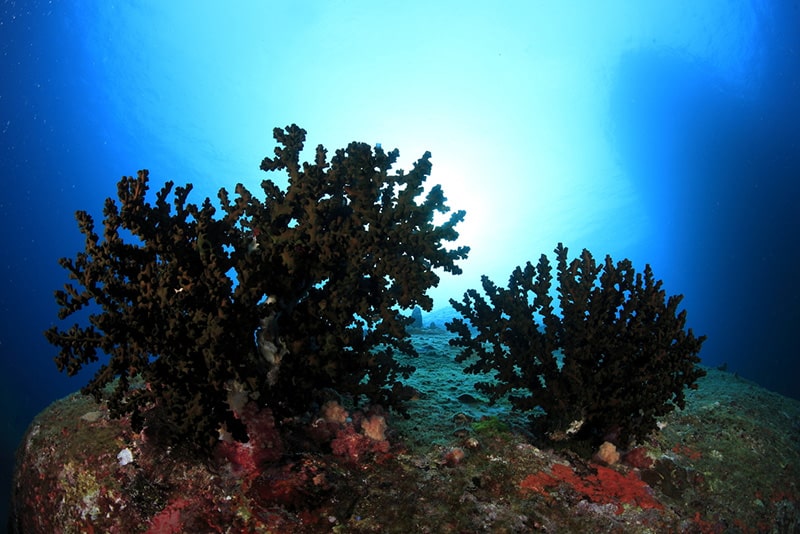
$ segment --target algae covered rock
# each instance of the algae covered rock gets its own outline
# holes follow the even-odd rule
[[[329,422],[323,435],[308,421],[294,426],[295,440],[307,444],[288,453],[282,441],[290,432],[278,433],[270,409],[259,409],[251,402],[239,413],[251,438],[248,443],[219,440],[208,457],[191,446],[167,445],[151,432],[132,432],[128,418],[115,418],[91,397],[77,393],[55,402],[34,418],[17,453],[10,531],[21,534],[64,532],[174,533],[187,532],[329,532],[332,527],[347,521],[353,501],[359,494],[353,480],[394,453],[384,435],[385,418],[376,414],[348,413],[348,423]],[[348,442],[347,451],[337,452],[337,442]],[[375,433],[376,421],[382,426],[380,436]]]
[[[354,410],[333,399],[309,416],[284,425],[277,436],[275,415],[248,402],[239,414],[253,442],[219,441],[210,456],[199,455],[196,449],[164,444],[155,431],[132,432],[127,418],[111,418],[106,406],[78,393],[54,403],[35,418],[19,448],[13,490],[11,533],[31,534],[61,532],[302,532],[306,533],[443,532],[725,532],[732,528],[744,531],[795,532],[800,524],[800,449],[800,403],[762,389],[734,375],[710,369],[697,390],[686,393],[686,407],[665,415],[643,449],[626,450],[621,461],[608,468],[567,451],[531,446],[522,416],[480,403],[473,405],[477,425],[454,434],[454,421],[441,415],[459,408],[446,384],[461,371],[453,357],[457,351],[438,334],[436,352],[420,350],[421,358],[430,362],[411,378],[424,394],[411,403],[412,419],[394,418],[376,406],[367,411]],[[429,344],[434,338],[426,337],[416,343]]]

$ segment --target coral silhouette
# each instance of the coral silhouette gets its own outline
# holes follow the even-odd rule
[[[170,181],[156,194],[155,205],[148,202],[149,176],[146,170],[118,182],[118,201],[106,199],[102,235],[96,233],[93,218],[83,210],[75,215],[85,239],[85,251],[59,261],[74,282],[55,292],[61,320],[73,315],[88,319],[88,327],[77,324],[65,330],[53,325],[44,335],[60,350],[55,360],[59,369],[73,376],[88,364],[102,360],[102,366],[82,391],[106,402],[113,416],[129,416],[136,431],[148,426],[171,442],[187,441],[206,450],[214,446],[221,432],[243,442],[248,432],[235,410],[251,398],[269,409],[278,421],[305,411],[327,389],[401,410],[405,389],[400,380],[414,370],[394,360],[395,351],[416,355],[405,330],[410,319],[398,314],[398,309],[433,307],[427,290],[440,281],[434,269],[460,274],[456,261],[467,257],[468,247],[446,249],[444,244],[459,237],[455,229],[465,212],[457,211],[442,225],[433,224],[434,214],[449,211],[439,185],[423,195],[423,185],[431,170],[429,152],[419,159],[410,172],[390,172],[400,153],[354,142],[327,161],[327,150],[318,145],[313,163],[299,163],[307,132],[295,125],[274,130],[275,157],[262,160],[262,171],[285,171],[289,180],[285,191],[269,179],[262,182],[262,200],[238,184],[233,201],[225,189],[219,191],[220,216],[208,197],[200,206],[186,202],[192,186],[174,188]]]
[[[677,312],[682,295],[667,297],[660,280],[656,282],[649,264],[642,274],[636,273],[628,259],[615,263],[608,255],[600,266],[585,248],[580,258],[567,263],[567,248],[560,243],[556,248],[559,315],[554,305],[552,268],[546,255],[542,255],[536,267],[529,263],[513,270],[507,289],[499,288],[484,275],[482,285],[488,301],[475,289],[466,292],[461,303],[451,299],[452,306],[463,316],[447,324],[448,329],[458,335],[449,342],[461,349],[456,360],[462,362],[477,355],[464,370],[469,373],[492,373],[494,380],[475,385],[493,401],[507,395],[514,408],[531,413],[533,422],[552,440],[581,439],[597,443],[607,440],[624,445],[656,429],[657,418],[684,404],[684,387],[696,388],[695,381],[706,373],[695,366],[705,336],[695,337],[690,329],[685,332],[686,311]]]

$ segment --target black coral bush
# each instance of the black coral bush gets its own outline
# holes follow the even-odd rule
[[[461,349],[456,360],[469,362],[466,373],[492,373],[493,381],[479,382],[476,387],[494,401],[507,395],[514,408],[531,413],[536,426],[554,440],[571,438],[592,441],[608,439],[622,445],[641,438],[656,428],[657,418],[684,404],[684,389],[696,387],[695,381],[706,373],[695,366],[705,336],[695,337],[691,329],[685,331],[686,311],[678,311],[682,295],[666,296],[661,280],[656,281],[649,264],[642,273],[636,273],[628,259],[615,264],[609,256],[599,265],[586,249],[579,258],[568,263],[567,248],[559,244],[556,249],[556,291],[554,295],[552,267],[545,254],[535,266],[529,263],[512,271],[507,288],[499,288],[485,276],[481,279],[486,298],[474,289],[466,292],[461,303],[451,299],[451,304],[462,316],[446,326],[457,335],[449,343]]]
[[[88,318],[88,325],[75,324],[66,330],[53,325],[44,335],[60,350],[55,360],[59,369],[73,375],[92,362],[103,363],[83,391],[107,402],[113,416],[130,416],[137,431],[156,415],[172,441],[186,440],[203,449],[213,446],[222,428],[240,439],[246,439],[245,429],[232,410],[235,395],[246,394],[282,417],[306,411],[319,392],[329,388],[357,399],[361,396],[402,410],[403,378],[414,370],[394,359],[395,350],[415,355],[405,330],[409,320],[398,314],[398,309],[433,306],[427,290],[439,282],[435,268],[458,274],[457,260],[467,257],[467,247],[447,249],[444,244],[458,237],[455,227],[465,214],[458,210],[442,225],[433,224],[434,214],[449,211],[438,185],[425,194],[422,187],[431,170],[428,152],[407,173],[390,171],[399,154],[353,142],[328,160],[325,148],[317,146],[314,163],[299,163],[306,132],[295,125],[273,131],[280,146],[260,164],[263,171],[284,171],[289,177],[285,190],[270,180],[263,180],[261,199],[239,184],[232,199],[225,189],[219,190],[219,212],[208,198],[200,206],[186,202],[192,185],[174,188],[167,182],[150,205],[148,171],[140,171],[137,178],[123,178],[118,185],[118,201],[106,200],[102,233],[97,232],[92,216],[82,210],[76,214],[86,247],[74,257],[59,260],[73,281],[55,293],[61,320],[78,312]]]

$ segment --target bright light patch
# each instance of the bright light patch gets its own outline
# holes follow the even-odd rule
[[[478,283],[482,273],[502,282],[513,267],[551,251],[560,240],[577,252],[583,247],[625,256],[663,239],[668,229],[655,225],[643,207],[649,191],[645,177],[627,175],[617,161],[609,105],[609,84],[622,53],[653,45],[704,62],[744,92],[757,79],[756,14],[749,4],[732,5],[723,1],[638,3],[621,0],[591,6],[583,2],[432,3],[419,0],[397,6],[372,2],[250,3],[231,11],[213,3],[139,2],[102,3],[77,35],[85,35],[88,61],[119,129],[127,130],[132,143],[119,142],[121,163],[134,169],[146,164],[159,179],[194,182],[201,198],[240,181],[254,192],[266,176],[284,188],[285,177],[257,171],[261,158],[273,155],[272,128],[297,123],[309,132],[304,156],[313,162],[315,147],[322,142],[331,152],[355,140],[401,150],[395,169],[409,169],[426,150],[432,152],[433,172],[427,185],[441,184],[451,210],[467,210],[458,244],[472,247],[461,278],[445,276],[434,294],[438,305]]]

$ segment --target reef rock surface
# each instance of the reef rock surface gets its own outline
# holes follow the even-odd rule
[[[659,430],[632,449],[592,456],[549,448],[527,432],[523,418],[501,403],[489,407],[472,388],[474,378],[461,373],[444,331],[433,328],[415,335],[413,341],[420,354],[411,383],[417,391],[408,421],[377,411],[361,412],[335,405],[301,423],[278,444],[273,436],[247,444],[222,443],[213,457],[202,461],[179,448],[165,448],[131,429],[127,419],[110,419],[106,407],[76,393],[54,403],[35,418],[19,447],[13,492],[11,531],[24,533],[87,532],[120,533],[251,532],[800,532],[800,404],[725,372],[709,369],[696,391],[687,391],[687,408],[673,412],[660,421]],[[269,418],[262,418],[263,428],[275,434]]]

